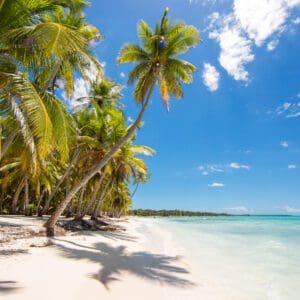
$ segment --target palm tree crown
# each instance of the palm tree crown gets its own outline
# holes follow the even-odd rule
[[[193,64],[175,57],[184,53],[191,48],[196,46],[200,40],[200,36],[198,30],[193,26],[189,26],[182,22],[178,22],[170,23],[168,16],[168,8],[166,8],[160,24],[157,24],[153,31],[146,22],[142,20],[138,25],[138,35],[142,45],[138,45],[129,43],[124,45],[120,52],[118,59],[118,63],[134,63],[135,66],[129,75],[128,84],[136,83],[134,94],[135,99],[137,103],[144,102],[146,96],[149,91],[152,84],[158,83],[160,87],[160,92],[168,110],[169,110],[169,94],[179,100],[183,95],[181,82],[190,84],[193,79],[193,73],[197,70]]]

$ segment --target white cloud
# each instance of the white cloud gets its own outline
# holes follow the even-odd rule
[[[125,78],[126,76],[127,75],[123,72],[121,72],[120,75],[121,78]]]
[[[234,0],[232,12],[222,17],[217,11],[209,16],[210,23],[207,29],[209,32],[209,37],[218,41],[220,48],[219,62],[222,66],[235,80],[248,81],[250,76],[245,68],[247,64],[255,59],[252,48],[255,46],[260,47],[267,42],[267,50],[271,51],[275,49],[279,41],[279,37],[286,28],[289,23],[296,23],[293,21],[290,22],[290,11],[300,4],[300,0]]]
[[[84,78],[80,77],[80,78],[75,79],[74,86],[74,93],[72,98],[70,99],[66,99],[69,104],[72,108],[76,108],[84,106],[88,104],[89,102],[87,98],[91,89],[91,83],[94,82],[101,82],[101,74],[98,70],[94,65],[91,65],[85,69],[84,72]],[[105,66],[105,62],[104,62],[100,65]],[[66,98],[65,94],[63,98]]]
[[[289,164],[288,167],[288,169],[295,169],[298,167],[294,164]]]
[[[96,81],[100,81],[101,79],[100,74],[98,70],[94,65],[90,65],[89,67],[84,70],[85,75],[89,81],[93,82]],[[102,63],[101,65],[103,65]]]
[[[229,172],[235,170],[239,170],[241,169],[249,171],[251,168],[249,165],[237,163],[235,162],[230,162],[232,163],[224,164],[214,164],[202,165],[197,168],[201,173],[202,175],[206,176],[210,174],[216,173],[220,173]]]
[[[284,102],[284,103],[276,107],[276,109],[267,111],[269,112],[266,113],[273,116],[280,116],[286,118],[293,118],[300,117],[300,102]],[[296,97],[299,98],[298,94]]]
[[[265,41],[275,33],[283,30],[285,21],[288,16],[288,8],[284,0],[253,0],[249,1],[241,0],[234,0],[234,14],[236,18],[239,22],[244,31],[246,32],[250,39],[254,41],[257,46],[261,46]]]
[[[288,206],[286,206],[283,208],[287,213],[296,214],[300,213],[300,208],[295,208]]]
[[[129,123],[133,123],[135,120],[131,117],[129,116],[127,119],[127,120]]]
[[[215,91],[218,89],[219,85],[220,74],[219,73],[214,66],[208,63],[204,63],[204,67],[202,75],[203,81],[205,85],[206,86],[207,86],[210,91]]]
[[[235,207],[225,208],[225,210],[230,211],[236,213],[240,213],[244,214],[253,212],[254,210],[246,208],[248,207],[242,206],[237,206]]]
[[[221,52],[220,51],[219,61],[222,67],[236,80],[240,80],[247,81],[249,76],[248,72],[245,69],[245,65],[250,62],[254,60],[254,55],[251,49],[251,41],[246,38],[242,33],[240,27],[231,16],[229,16],[223,20],[221,27],[209,33],[209,38],[214,39],[218,41],[220,46]]]
[[[88,81],[87,81],[82,78],[80,78],[75,80],[74,89],[74,97],[73,95],[74,100],[77,100],[78,98],[87,97],[90,89],[90,85]]]
[[[226,186],[222,183],[216,182],[211,183],[213,184],[208,184],[209,187],[218,188],[220,188]]]
[[[285,0],[285,2],[286,2],[288,6],[293,7],[300,5],[300,0]]]
[[[293,23],[297,25],[300,24],[300,17],[298,17],[293,20],[292,21]]]
[[[230,167],[234,169],[241,169],[250,170],[250,166],[249,165],[245,165],[237,163],[233,163],[235,162],[231,163],[230,162]]]
[[[287,148],[289,147],[289,145],[287,141],[281,141],[280,144],[282,147]]]
[[[267,45],[267,50],[269,51],[273,51],[277,46],[279,42],[279,40],[277,39],[275,40],[270,41]]]

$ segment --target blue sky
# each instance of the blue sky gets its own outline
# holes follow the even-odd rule
[[[158,153],[147,161],[151,175],[150,182],[140,187],[134,198],[134,208],[174,208],[205,211],[225,211],[235,213],[300,213],[300,0],[294,0],[229,0],[205,0],[201,1],[177,0],[168,1],[122,0],[98,1],[94,0],[86,11],[87,19],[99,27],[105,39],[94,48],[99,58],[104,63],[107,75],[124,85],[123,94],[128,118],[134,118],[138,111],[132,98],[132,87],[126,85],[126,78],[132,66],[116,64],[116,58],[122,44],[128,41],[137,43],[136,24],[141,18],[153,26],[160,18],[166,5],[170,8],[170,17],[175,20],[180,19],[198,28],[202,36],[202,43],[183,57],[198,67],[193,84],[184,86],[185,95],[181,101],[172,100],[170,113],[166,112],[158,93],[154,94],[151,105],[144,118],[145,124],[138,134],[137,142],[153,147]]]

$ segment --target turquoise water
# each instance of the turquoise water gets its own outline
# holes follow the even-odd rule
[[[203,284],[213,285],[217,291],[224,295],[224,299],[269,299],[300,300],[300,216],[233,216],[231,217],[192,217],[159,219],[157,222],[171,233],[172,237],[184,254],[192,263],[193,270]]]

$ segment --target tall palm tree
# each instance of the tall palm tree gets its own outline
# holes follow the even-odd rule
[[[126,133],[86,175],[69,191],[64,200],[59,205],[56,210],[45,224],[48,236],[54,236],[54,227],[60,216],[76,193],[96,174],[103,168],[123,145],[131,139],[140,123],[149,103],[156,84],[160,84],[160,91],[165,102],[169,103],[169,93],[176,98],[182,97],[183,93],[180,82],[188,83],[192,83],[192,75],[197,68],[188,62],[176,58],[176,56],[184,53],[192,47],[196,46],[200,39],[199,31],[194,26],[189,26],[182,22],[169,23],[168,14],[168,7],[165,11],[160,23],[153,30],[143,21],[139,22],[138,33],[141,41],[141,45],[127,44],[121,49],[118,59],[118,63],[134,63],[135,65],[129,76],[129,83],[136,83],[134,91],[134,96],[137,103],[141,104],[141,109],[134,123],[128,129]]]

